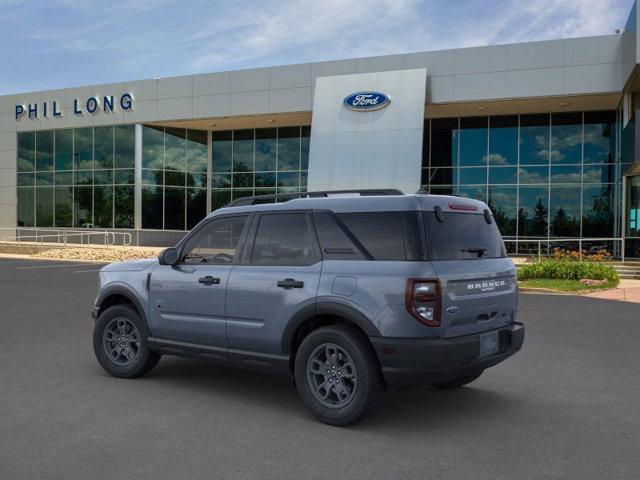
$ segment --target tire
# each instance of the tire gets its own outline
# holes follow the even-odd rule
[[[371,415],[380,404],[386,390],[386,386],[382,377],[377,357],[373,349],[364,336],[352,327],[341,325],[332,325],[312,331],[301,343],[295,356],[294,374],[298,392],[307,409],[322,422],[337,426],[345,426],[362,420]]]
[[[479,378],[483,374],[483,370],[479,371],[469,375],[464,376],[452,381],[448,382],[438,383],[434,385],[438,388],[447,390],[459,388],[474,381]]]
[[[159,354],[149,349],[148,339],[149,331],[145,323],[131,306],[124,304],[112,306],[104,310],[99,316],[94,327],[93,338],[93,346],[95,355],[101,367],[112,376],[120,378],[134,378],[146,374],[156,366],[160,358]]]

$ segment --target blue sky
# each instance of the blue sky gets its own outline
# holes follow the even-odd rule
[[[148,78],[304,62],[460,47],[613,33],[626,22],[633,0],[259,0],[132,0],[125,2],[114,0],[0,0],[0,95],[4,94]]]

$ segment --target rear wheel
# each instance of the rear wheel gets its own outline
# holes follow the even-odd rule
[[[455,389],[461,387],[474,381],[479,378],[483,374],[483,370],[479,371],[469,375],[464,376],[452,381],[448,382],[438,383],[434,385],[441,389]]]
[[[149,335],[146,325],[140,318],[137,312],[131,307],[127,305],[114,305],[103,311],[99,316],[94,327],[93,340],[94,353],[101,367],[111,375],[120,378],[131,378],[143,375],[156,366],[160,358],[159,354],[150,350],[147,339]]]
[[[372,414],[380,403],[384,394],[385,386],[375,353],[364,337],[353,328],[342,325],[335,325],[320,328],[312,332],[302,341],[295,358],[295,380],[300,397],[310,412],[325,423],[341,426],[350,424],[363,419]]]

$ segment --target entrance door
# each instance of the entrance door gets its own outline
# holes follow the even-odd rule
[[[625,231],[626,257],[640,257],[640,175],[624,177],[626,185],[625,190],[626,203],[625,208]]]
[[[245,215],[233,215],[214,218],[196,231],[186,242],[180,253],[179,263],[173,266],[159,265],[152,273],[150,283],[150,307],[152,326],[155,335],[161,339],[179,341],[216,347],[220,347],[221,354],[226,358],[227,346],[225,300],[226,290],[230,272],[237,263],[239,252],[238,247],[249,216]]]

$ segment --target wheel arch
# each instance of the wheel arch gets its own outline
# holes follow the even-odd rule
[[[96,301],[96,306],[98,309],[98,316],[107,308],[114,305],[123,304],[129,304],[136,310],[142,321],[148,324],[146,316],[146,311],[143,307],[141,302],[135,293],[123,285],[116,284],[114,285],[108,286],[101,290]]]

